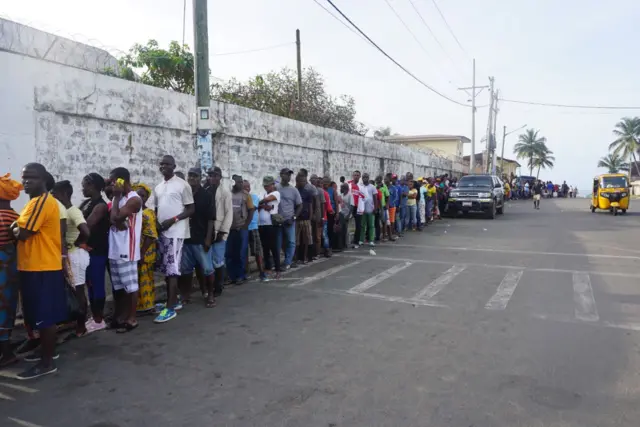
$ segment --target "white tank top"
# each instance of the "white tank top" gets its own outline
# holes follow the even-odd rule
[[[127,228],[124,230],[119,230],[112,226],[109,231],[109,259],[113,260],[132,261],[140,261],[140,248],[142,225],[142,208],[140,211],[129,216],[124,223]],[[132,191],[122,197],[119,204],[119,208],[122,208],[130,198],[140,198],[136,192]]]

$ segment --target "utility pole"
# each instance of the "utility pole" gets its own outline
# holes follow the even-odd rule
[[[196,106],[199,107],[210,107],[209,64],[207,0],[193,0],[193,13],[195,64],[195,88]],[[205,172],[213,166],[213,154],[212,139],[210,129],[197,129],[196,139],[197,139],[196,145],[201,169]],[[201,116],[199,108],[195,119],[198,121],[205,118]],[[206,121],[210,123],[210,111],[206,111]]]
[[[494,119],[492,132],[493,134],[493,140],[492,169],[492,174],[495,175],[496,173],[496,161],[497,141],[496,134],[497,116],[499,111],[498,106],[498,98],[499,90],[496,90],[494,97],[495,98],[494,105],[494,110],[495,108],[494,114],[493,121]]]
[[[475,58],[473,59],[472,80],[472,87],[460,88],[457,90],[464,90],[471,98],[472,107],[471,108],[472,113],[471,128],[471,144],[470,167],[470,173],[474,173],[475,165],[475,144],[476,134],[475,123],[476,105],[475,107],[476,96],[484,89],[489,86],[476,86],[476,69]],[[467,92],[471,89],[471,93]]]
[[[507,125],[503,126],[503,136],[501,152],[501,171],[503,175],[504,173],[504,154],[506,135],[506,126]]]
[[[296,28],[296,39],[297,61],[297,99],[300,104],[302,97],[302,78],[301,55],[301,51],[300,30]]]
[[[493,122],[494,104],[495,97],[494,96],[494,77],[489,77],[490,85],[489,84],[490,96],[490,100],[488,120],[487,126],[486,143],[487,144],[486,151],[486,160],[484,170],[485,168],[487,175],[490,171],[489,167],[492,144],[494,146],[494,142],[492,139]]]

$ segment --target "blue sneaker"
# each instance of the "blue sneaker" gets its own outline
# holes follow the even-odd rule
[[[174,309],[164,308],[154,320],[154,323],[164,323],[169,321],[177,316],[177,314]]]

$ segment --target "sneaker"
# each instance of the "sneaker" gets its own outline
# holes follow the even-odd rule
[[[39,351],[32,354],[33,355],[26,356],[23,360],[26,362],[30,363],[37,362],[41,361],[42,357],[41,352]],[[59,355],[58,353],[54,353],[53,360],[58,360],[60,356]]]
[[[352,244],[352,249],[359,249],[360,246],[356,244],[354,244],[353,246]]]
[[[160,313],[154,320],[154,323],[164,323],[176,317],[177,315],[176,311],[174,309],[164,308]]]
[[[183,305],[182,301],[179,300],[177,304],[175,306],[174,304],[173,310],[175,311],[179,311],[183,309]]]
[[[375,243],[373,242],[369,242],[369,246],[371,247],[375,247]]]
[[[32,339],[34,340],[27,339],[15,349],[16,356],[22,356],[30,354],[35,351],[39,349],[40,345],[40,339]]]
[[[362,241],[361,241],[359,242],[359,246],[361,246],[365,243]]]
[[[291,265],[285,265],[284,268],[285,271],[287,271],[291,269]]]
[[[16,375],[16,379],[21,380],[28,380],[38,378],[50,374],[57,372],[57,367],[53,363],[50,367],[45,367],[39,364],[38,364],[25,371]]]
[[[264,275],[266,276],[260,278],[261,282],[270,282],[271,280],[268,276]]]
[[[291,266],[289,267],[294,269],[299,267],[298,263],[296,262],[295,262],[290,265]]]
[[[102,322],[98,323],[93,320],[95,319],[91,319],[85,323],[85,327],[87,331],[87,333],[90,333],[106,329],[107,326],[105,321],[103,320]]]

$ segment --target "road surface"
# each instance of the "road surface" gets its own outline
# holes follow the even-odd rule
[[[33,382],[17,382],[9,377],[19,368],[4,371],[0,380],[0,424],[55,427],[124,426],[395,427],[519,427],[637,426],[640,419],[640,308],[640,247],[640,216],[632,211],[623,217],[588,212],[588,200],[542,200],[542,209],[535,212],[529,202],[511,202],[505,214],[494,221],[474,218],[442,220],[421,233],[411,233],[397,243],[377,247],[373,257],[368,248],[350,252],[289,272],[282,281],[266,285],[255,282],[226,291],[213,311],[192,304],[170,323],[156,326],[146,317],[137,330],[123,336],[104,331],[60,347],[59,374]]]

